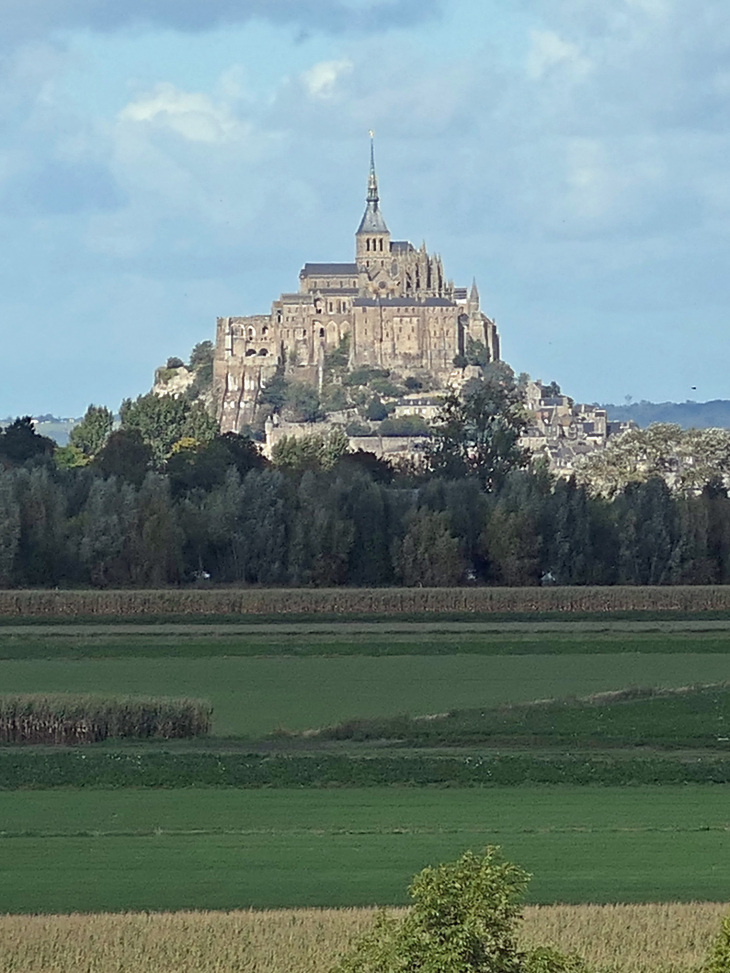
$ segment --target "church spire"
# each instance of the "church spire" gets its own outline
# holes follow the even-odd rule
[[[370,166],[368,184],[367,202],[377,204],[379,200],[377,177],[375,168],[374,149],[374,133],[370,130]]]
[[[375,168],[374,151],[374,142],[373,133],[370,131],[370,163],[366,209],[357,232],[358,234],[369,233],[388,234],[389,232],[379,208],[379,197],[377,177]]]

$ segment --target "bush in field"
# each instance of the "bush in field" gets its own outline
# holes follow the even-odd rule
[[[0,696],[0,743],[55,744],[78,744],[99,742],[108,739],[173,739],[199,736],[209,733],[212,710],[209,703],[203,700],[141,697],[113,698],[67,695],[20,694]]]
[[[383,912],[379,916],[373,929],[358,940],[350,952],[340,962],[333,973],[578,973],[585,968],[579,958],[564,956],[553,949],[539,948],[525,952],[517,946],[516,927],[522,914],[516,902],[527,886],[529,875],[519,867],[504,860],[498,848],[490,846],[480,855],[468,852],[455,862],[426,868],[416,876],[409,890],[413,903],[411,910],[402,918],[394,918]]]
[[[730,973],[730,913],[723,921],[720,933],[712,948],[709,959],[704,968],[703,973]]]

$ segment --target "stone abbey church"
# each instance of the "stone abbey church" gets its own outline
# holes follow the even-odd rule
[[[338,349],[343,338],[349,336],[349,367],[371,366],[388,369],[405,378],[428,371],[439,383],[460,382],[463,372],[454,366],[454,358],[467,350],[471,340],[483,343],[491,360],[499,359],[499,340],[495,322],[480,311],[477,287],[459,288],[445,278],[440,256],[430,256],[424,245],[418,250],[410,242],[393,240],[379,207],[378,186],[372,146],[366,208],[356,234],[355,261],[348,263],[306,263],[299,275],[299,292],[283,294],[273,302],[271,314],[218,318],[214,372],[215,394],[222,431],[238,431],[253,420],[262,386],[280,369],[289,378],[321,387],[326,353]]]

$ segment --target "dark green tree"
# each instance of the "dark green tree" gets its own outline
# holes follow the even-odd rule
[[[0,433],[0,462],[7,466],[14,466],[21,465],[34,458],[51,457],[56,447],[55,441],[36,433],[33,422],[32,417],[26,416],[21,418],[17,418]]]
[[[15,576],[15,561],[19,546],[21,529],[20,506],[16,495],[14,474],[9,472],[4,473],[0,470],[0,587],[8,587],[13,583]]]
[[[302,382],[293,382],[287,387],[284,410],[284,415],[296,422],[315,422],[323,418],[323,414],[321,410],[320,399],[318,392],[312,385]]]
[[[152,448],[143,439],[139,430],[131,429],[112,432],[101,452],[96,457],[93,465],[105,476],[116,476],[140,488],[152,464],[153,460]]]
[[[395,561],[398,577],[401,583],[407,586],[435,587],[440,586],[456,586],[462,582],[466,568],[459,541],[451,532],[448,513],[436,513],[421,507],[410,516],[404,537],[396,549]]]
[[[515,382],[512,370],[503,363],[496,363],[484,369],[484,378],[467,383],[461,394],[450,392],[446,395],[440,414],[432,425],[432,437],[425,450],[431,472],[450,479],[471,476],[478,478],[484,489],[490,491],[498,488],[510,471],[528,465],[528,452],[519,446],[519,439],[526,425],[521,395]]]
[[[127,544],[135,523],[136,505],[136,494],[133,486],[115,477],[95,478],[82,513],[78,518],[79,540],[78,556],[81,563],[86,568],[90,582],[97,587],[129,584],[130,578]]]

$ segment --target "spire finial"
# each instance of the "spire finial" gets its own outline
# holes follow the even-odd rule
[[[378,203],[379,199],[377,178],[375,169],[374,148],[374,133],[371,129],[369,133],[371,143],[370,148],[370,167],[368,185],[367,202]]]

